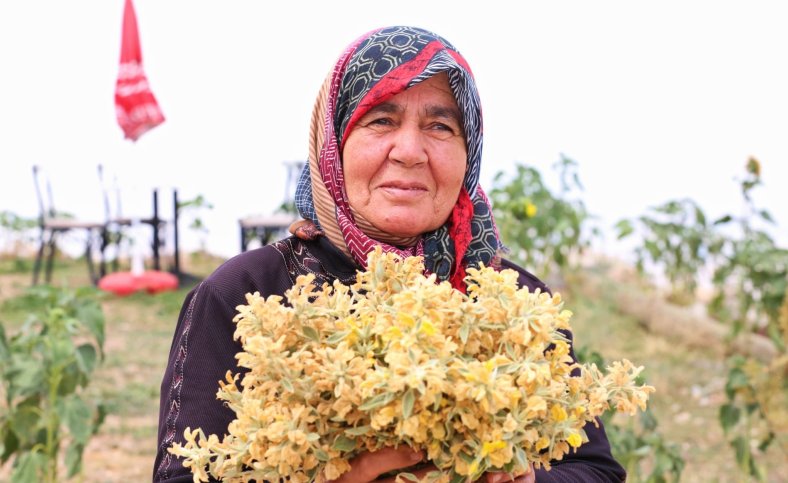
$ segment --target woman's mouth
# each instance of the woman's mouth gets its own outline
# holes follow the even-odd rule
[[[390,197],[401,199],[412,199],[423,195],[428,192],[427,187],[421,183],[415,182],[386,182],[378,187]]]

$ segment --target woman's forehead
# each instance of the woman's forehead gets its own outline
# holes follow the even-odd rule
[[[445,73],[439,73],[398,93],[391,98],[370,106],[365,116],[371,113],[400,113],[411,103],[415,102],[419,104],[418,109],[429,117],[438,117],[451,118],[461,123],[462,117],[455,96]]]

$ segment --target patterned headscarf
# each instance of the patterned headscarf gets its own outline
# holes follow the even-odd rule
[[[478,185],[482,145],[482,119],[480,102],[473,75],[466,61],[449,42],[433,33],[414,27],[396,26],[374,30],[364,35],[347,47],[322,86],[313,111],[310,133],[309,163],[303,168],[296,192],[296,204],[301,215],[312,223],[295,224],[292,230],[299,236],[308,237],[324,233],[332,243],[365,268],[368,253],[376,246],[403,256],[423,255],[427,272],[435,273],[440,280],[450,280],[453,286],[464,290],[465,269],[483,263],[488,266],[496,262],[496,256],[500,243],[488,200]],[[373,107],[428,78],[446,72],[462,116],[467,152],[467,166],[462,188],[456,204],[447,222],[436,230],[413,238],[401,238],[380,231],[351,208],[346,194],[341,154],[344,143],[356,122]]]

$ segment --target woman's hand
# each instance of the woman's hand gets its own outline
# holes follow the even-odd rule
[[[379,476],[394,470],[405,470],[423,461],[425,456],[423,451],[416,451],[409,447],[403,446],[396,449],[389,447],[373,452],[365,452],[350,460],[351,469],[329,483],[358,483],[375,481],[379,483],[392,483],[396,482],[396,476],[380,479]],[[527,473],[520,475],[513,475],[503,472],[489,472],[479,479],[479,483],[504,483],[508,482],[523,483],[536,483],[532,466]],[[433,465],[429,465],[409,472],[421,479],[429,473],[438,469]]]
[[[337,480],[331,480],[331,483],[359,483],[375,481],[381,475],[393,470],[404,469],[415,465],[421,462],[425,456],[424,451],[416,451],[406,445],[395,448],[387,447],[374,452],[366,452],[361,454],[349,461],[351,469],[343,474]],[[436,468],[432,467],[413,472],[417,475],[425,475]],[[395,477],[377,480],[381,482],[395,482]]]
[[[535,475],[532,464],[527,473],[516,476],[505,472],[489,472],[477,481],[488,483],[503,483],[507,482],[524,483],[535,483]]]

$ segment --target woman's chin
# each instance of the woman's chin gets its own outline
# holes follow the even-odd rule
[[[378,229],[392,236],[408,238],[422,235],[435,229],[430,223],[423,221],[411,216],[395,220],[388,220],[379,224],[375,224]]]

